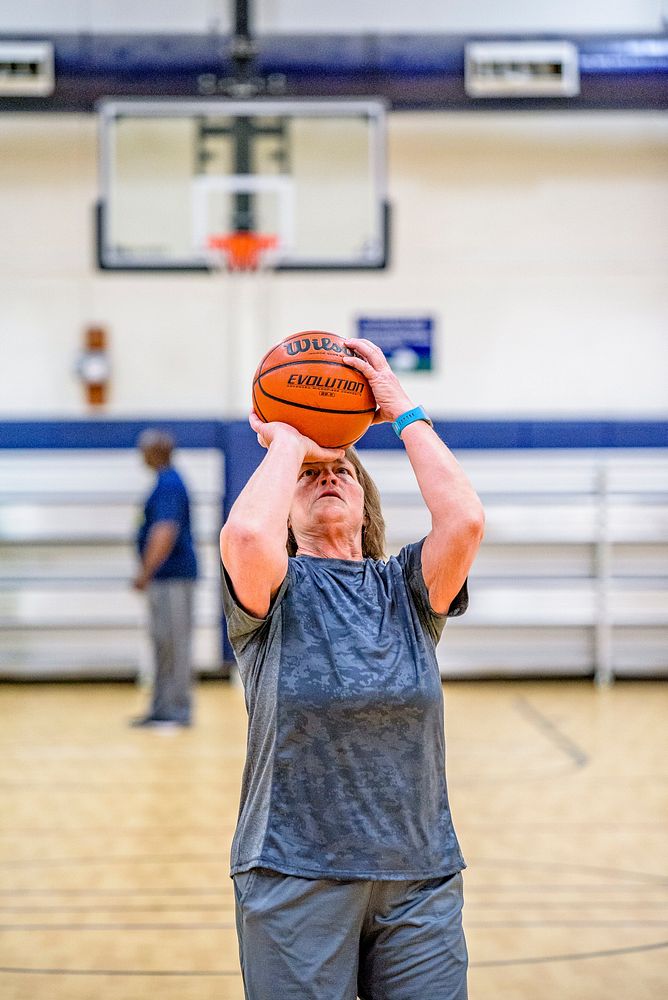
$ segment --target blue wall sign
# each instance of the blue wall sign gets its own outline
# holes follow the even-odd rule
[[[381,348],[393,369],[398,372],[428,371],[432,369],[432,347],[434,320],[430,317],[358,317],[357,322],[357,335],[371,341]]]

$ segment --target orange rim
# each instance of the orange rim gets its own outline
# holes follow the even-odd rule
[[[210,249],[219,251],[226,256],[229,269],[235,271],[252,271],[258,268],[265,253],[270,250],[275,249],[278,245],[278,236],[271,234],[261,234],[249,231],[228,234],[214,235],[208,238],[208,245]]]

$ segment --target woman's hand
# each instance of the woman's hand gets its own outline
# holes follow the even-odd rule
[[[302,434],[289,424],[276,421],[266,423],[261,420],[254,410],[249,414],[249,422],[251,427],[257,434],[258,443],[264,448],[268,448],[274,441],[287,440],[297,441],[304,450],[302,462],[320,462],[335,461],[343,458],[345,453],[343,449],[327,449],[320,446],[313,440]]]
[[[378,408],[374,416],[373,423],[392,422],[403,413],[412,408],[414,404],[407,395],[379,347],[366,339],[345,339],[345,346],[354,351],[357,356],[341,355],[341,362],[361,372],[368,380],[374,395]]]

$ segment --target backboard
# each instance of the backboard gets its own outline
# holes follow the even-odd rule
[[[98,259],[101,268],[123,270],[198,270],[210,267],[210,239],[236,232],[275,234],[278,240],[271,267],[282,270],[377,269],[385,266],[388,254],[388,218],[386,184],[385,108],[383,102],[367,100],[163,100],[103,101],[100,106],[100,198],[98,210]]]

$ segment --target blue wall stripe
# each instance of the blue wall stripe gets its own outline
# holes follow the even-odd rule
[[[10,421],[0,422],[0,449],[122,449],[134,447],[140,433],[148,427],[161,429],[169,432],[181,446],[192,448],[212,448],[221,447],[222,422],[210,420],[178,420],[157,418],[148,420],[122,420]]]
[[[236,451],[247,461],[256,462],[261,451],[246,421],[229,421],[198,419],[149,418],[140,420],[28,420],[0,421],[0,449],[121,449],[133,447],[141,431],[149,427],[156,427],[169,431],[180,446],[190,448],[220,448],[230,455]],[[454,450],[517,449],[668,448],[668,420],[508,420],[438,420],[434,423],[439,434]],[[370,428],[359,444],[359,448],[400,448],[401,444],[388,424]]]

